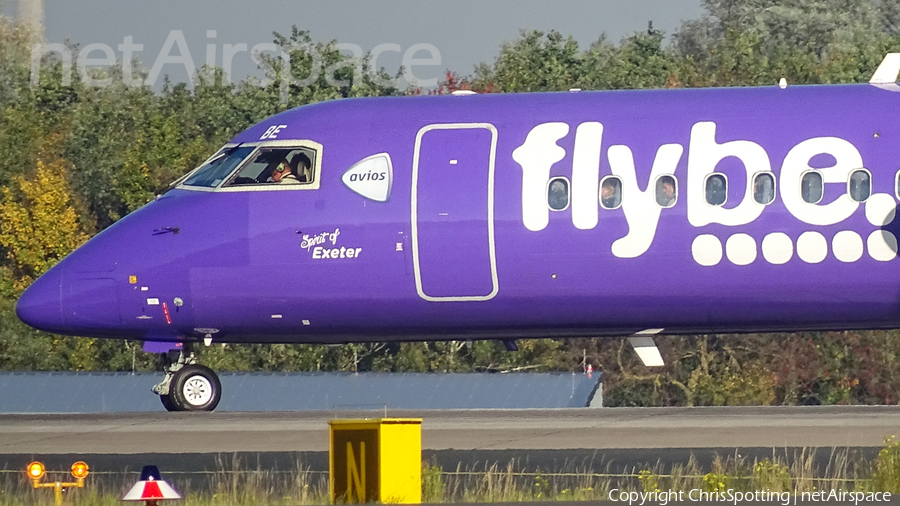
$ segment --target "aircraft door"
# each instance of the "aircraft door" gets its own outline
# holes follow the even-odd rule
[[[494,172],[497,131],[493,125],[483,123],[430,124],[419,131],[416,140],[412,177],[411,200],[412,253],[417,292],[421,298],[431,301],[481,301],[491,299],[498,292],[498,283],[494,243]]]

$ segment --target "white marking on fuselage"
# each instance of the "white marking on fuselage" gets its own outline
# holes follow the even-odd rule
[[[767,262],[777,265],[781,265],[787,263],[793,256],[793,242],[789,236],[782,232],[774,232],[766,235],[762,242],[762,248],[763,256]]]
[[[736,140],[719,144],[716,140],[716,124],[712,122],[698,122],[692,127],[688,159],[688,188],[687,192],[688,208],[688,220],[694,227],[700,227],[715,223],[730,226],[745,225],[757,219],[761,214],[765,206],[754,201],[752,185],[748,184],[743,198],[737,206],[729,209],[721,206],[710,206],[705,199],[704,181],[709,174],[716,172],[717,165],[726,157],[735,157],[741,160],[745,169],[747,181],[751,181],[754,173],[771,171],[770,159],[762,146],[747,140]]]
[[[673,174],[683,153],[683,146],[676,144],[665,144],[658,149],[645,190],[641,191],[638,182],[632,152],[626,145],[612,145],[607,152],[612,173],[622,179],[623,185],[622,208],[630,230],[626,236],[615,241],[612,245],[612,253],[618,258],[635,258],[645,253],[649,248],[654,238],[662,208],[656,202],[656,192],[654,183],[657,178],[665,174]]]
[[[320,246],[313,247],[312,255],[311,259],[330,259],[357,258],[361,255],[362,248],[358,247],[354,248],[341,247],[339,248],[324,248]]]
[[[867,247],[870,257],[878,261],[890,261],[897,257],[898,247],[898,242],[896,236],[891,232],[884,230],[875,230],[867,237]]]
[[[410,199],[411,219],[411,252],[417,292],[422,299],[434,302],[484,301],[493,298],[500,291],[497,270],[494,224],[494,201],[496,153],[498,134],[497,127],[488,123],[448,123],[446,124],[432,124],[421,128],[417,134],[413,157],[412,180]],[[419,220],[418,213],[420,157],[423,136],[430,131],[455,130],[481,130],[487,130],[491,136],[489,156],[487,163],[487,227],[488,251],[492,289],[488,294],[443,296],[430,296],[424,292],[419,254]],[[529,167],[534,159],[542,159],[539,146],[544,144],[539,135],[533,139],[532,145],[526,149],[527,141],[513,153],[514,159],[517,151]],[[525,181],[530,180],[529,171],[523,169],[523,211],[526,207],[525,190],[528,186]],[[544,199],[543,209],[549,221],[549,209]],[[561,123],[565,130],[557,139],[563,137],[568,130],[568,125]],[[546,163],[546,172],[549,178],[549,170],[554,162]],[[555,140],[550,142],[564,155],[566,150],[555,146]],[[542,190],[547,181],[547,177],[540,183]]]
[[[284,124],[279,125],[274,125],[269,127],[263,134],[260,138],[260,140],[271,139],[277,139],[277,134],[289,125]]]
[[[892,195],[880,193],[871,196],[865,203],[865,215],[870,224],[880,227],[888,225],[894,220],[896,213],[896,208],[897,204]]]
[[[863,240],[857,232],[849,230],[845,230],[837,233],[832,239],[832,250],[836,258],[841,261],[847,263],[857,262],[862,256],[864,251]]]
[[[334,232],[323,232],[313,235],[303,234],[300,247],[309,251],[313,246],[325,244],[329,241],[331,245],[336,245],[339,236],[341,232],[339,228],[335,228]]]
[[[380,153],[366,157],[353,165],[342,174],[342,181],[349,189],[366,198],[378,202],[385,202],[390,198],[393,176],[392,162],[388,153]]]
[[[834,137],[821,137],[803,141],[790,150],[783,162],[779,180],[781,189],[780,194],[785,206],[791,214],[802,222],[813,225],[830,225],[838,223],[850,217],[858,207],[858,203],[854,201],[845,193],[829,204],[814,204],[804,201],[801,194],[801,182],[803,173],[810,170],[817,170],[822,176],[824,183],[838,183],[846,186],[850,172],[863,166],[863,160],[858,150],[848,141]],[[809,166],[810,159],[821,154],[828,154],[833,156],[837,162],[832,167],[819,169]]]
[[[808,263],[816,264],[821,262],[826,258],[828,251],[828,244],[826,239],[821,233],[814,231],[807,231],[800,235],[797,241],[797,254],[799,258]]]
[[[564,158],[566,153],[565,149],[557,145],[558,141],[567,135],[569,131],[569,125],[561,122],[539,124],[529,132],[524,143],[513,151],[512,155],[514,160],[521,166],[523,171],[522,190],[522,207],[523,223],[528,230],[535,231],[543,230],[549,224],[549,209],[546,196],[546,187],[552,166]]]
[[[746,225],[758,219],[766,207],[754,198],[754,178],[762,173],[775,176],[768,153],[761,145],[749,140],[731,140],[719,143],[716,138],[717,126],[714,121],[696,122],[691,129],[685,186],[688,221],[697,229],[712,224],[734,227]],[[851,217],[861,204],[850,197],[849,176],[865,166],[861,153],[851,142],[837,137],[817,137],[798,142],[782,160],[776,188],[789,213],[803,223],[816,226],[835,225]],[[612,254],[619,258],[636,258],[649,250],[658,227],[661,208],[656,202],[655,181],[662,175],[673,175],[685,148],[678,144],[664,144],[657,151],[645,190],[641,192],[631,149],[623,145],[610,146],[607,150],[611,173],[622,181],[622,209],[628,225],[629,233],[611,243]],[[522,198],[523,223],[530,231],[541,231],[549,225],[548,186],[553,165],[565,158],[566,152],[557,143],[569,133],[569,125],[557,121],[535,126],[528,134],[524,143],[513,151],[513,158],[523,169]],[[598,122],[583,122],[576,127],[570,190],[571,217],[573,225],[580,230],[594,229],[599,223],[599,183],[604,125]],[[836,259],[848,263],[858,261],[864,254],[861,234],[847,230],[839,232],[828,240],[821,231],[809,230],[795,240],[780,232],[766,234],[761,241],[762,258],[768,263],[779,265],[789,262],[795,255],[806,263],[821,263],[828,255],[829,245]],[[692,243],[692,255],[698,264],[708,266],[719,264],[724,255],[735,265],[749,265],[759,257],[758,240],[744,232],[730,235],[723,252],[722,240],[710,234],[700,234]],[[746,176],[730,174],[745,191],[736,206],[710,205],[707,201],[705,182],[723,160],[732,157],[741,161]],[[805,201],[801,189],[802,176],[811,170],[821,175],[823,184],[846,185],[847,191],[831,201],[811,203]],[[897,203],[893,194],[872,194],[864,203],[866,219],[874,226],[883,227],[895,221]],[[897,237],[889,231],[877,230],[868,235],[865,248],[873,259],[887,261],[898,257]],[[812,167],[811,160],[825,154],[836,161],[831,167]]]
[[[893,222],[896,217],[896,202],[892,195],[880,193],[871,196],[865,203],[865,212],[867,220],[874,226],[883,227]],[[878,261],[889,261],[897,257],[898,251],[898,242],[896,237],[892,232],[885,230],[874,230],[867,238],[866,245],[870,257]]]
[[[721,242],[716,236],[708,234],[700,234],[692,241],[692,256],[697,263],[703,266],[713,266],[718,264],[721,260],[723,255]]]
[[[600,160],[602,145],[603,124],[596,122],[586,122],[580,124],[576,130],[575,144],[573,158],[571,189],[571,206],[572,220],[575,227],[582,230],[594,229],[598,223],[598,197]]]
[[[731,235],[726,241],[725,250],[727,258],[733,263],[737,265],[748,265],[754,262],[757,256],[756,241],[749,235],[742,233]]]

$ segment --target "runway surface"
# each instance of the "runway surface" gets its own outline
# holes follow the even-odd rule
[[[388,411],[388,417],[422,417],[422,441],[424,450],[649,449],[698,448],[873,447],[882,445],[885,437],[900,433],[900,406],[867,407],[638,408],[562,409],[546,410]],[[332,412],[196,413],[157,413],[70,415],[0,415],[0,454],[108,454],[327,451],[329,419],[336,417]],[[338,412],[340,418],[384,416],[379,412]]]

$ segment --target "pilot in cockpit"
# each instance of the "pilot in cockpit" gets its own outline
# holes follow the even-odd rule
[[[289,162],[286,156],[274,169],[271,176],[272,182],[280,184],[301,184],[302,182],[298,176],[298,172],[296,168],[296,163],[299,161],[297,155]]]
[[[291,161],[291,165],[299,182],[304,183],[311,182],[311,175],[310,171],[311,167],[311,162],[309,157],[305,154],[301,152],[294,155]]]

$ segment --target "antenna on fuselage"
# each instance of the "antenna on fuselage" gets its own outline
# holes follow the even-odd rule
[[[658,348],[655,343],[654,336],[662,332],[665,329],[659,328],[641,330],[628,338],[629,343],[631,344],[644,366],[649,367],[661,367],[665,365]]]

